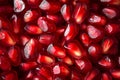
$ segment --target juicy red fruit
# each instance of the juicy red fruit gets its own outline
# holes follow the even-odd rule
[[[0,0],[0,80],[119,80],[120,78],[120,38],[120,0],[11,0]]]

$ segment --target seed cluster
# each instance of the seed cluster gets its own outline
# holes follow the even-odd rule
[[[119,51],[120,45],[120,0],[0,0],[0,80],[120,80],[120,49]]]

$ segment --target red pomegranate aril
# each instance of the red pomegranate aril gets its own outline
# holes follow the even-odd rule
[[[33,78],[35,73],[33,70],[31,70],[26,74],[25,79],[28,80]]]
[[[119,12],[120,6],[120,0],[11,0],[0,0],[0,80],[120,80],[120,56],[119,52],[120,44],[120,10]]]
[[[18,77],[17,73],[15,71],[11,71],[7,73],[3,73],[2,75],[2,79],[5,80],[19,80]]]
[[[102,47],[100,45],[96,44],[91,44],[88,48],[88,52],[90,56],[93,61],[95,60],[95,61],[100,59],[102,54]]]
[[[85,77],[85,79],[83,80],[95,80],[100,78],[98,78],[99,72],[99,70],[95,69],[94,69],[89,72],[88,73]]]
[[[111,74],[114,79],[120,79],[120,70],[119,69],[115,69],[111,71]]]
[[[8,56],[11,61],[12,62],[14,66],[18,66],[21,62],[21,58],[20,49],[17,47],[11,47],[8,52]]]
[[[68,44],[64,46],[68,52],[69,55],[72,55],[70,56],[76,59],[79,59],[85,56],[86,56],[86,52],[84,48],[83,48],[81,44],[79,44],[76,42],[69,42]]]
[[[25,71],[27,71],[33,69],[37,67],[37,63],[35,62],[24,62],[26,63],[21,63],[21,69]]]
[[[35,57],[37,44],[35,39],[30,39],[26,44],[24,48],[24,55],[25,59],[30,59]]]
[[[23,28],[30,34],[32,34],[37,35],[42,33],[42,30],[36,25],[27,25]]]
[[[37,62],[40,64],[52,65],[56,62],[55,61],[54,57],[53,57],[49,55],[39,55],[37,59]]]
[[[66,3],[70,0],[58,0],[63,3]]]
[[[61,8],[61,13],[65,21],[69,21],[71,16],[71,13],[70,6],[66,4],[64,4]]]
[[[119,26],[120,28],[119,24],[115,24],[111,23],[109,25],[108,23],[105,27],[105,31],[109,34],[111,35],[114,34],[118,33],[120,31]]]
[[[115,39],[111,38],[108,38],[104,40],[102,44],[102,48],[103,54],[111,54],[109,53],[114,54],[117,52],[117,48],[115,47],[117,47],[117,43]],[[115,50],[115,48],[116,48],[116,49]],[[111,53],[111,51],[112,51],[112,52]]]
[[[21,18],[16,15],[13,15],[11,19],[12,19],[12,22],[14,33],[20,33],[21,29],[21,25],[22,23]]]
[[[50,44],[47,49],[48,52],[56,57],[60,58],[64,58],[66,55],[66,53],[64,49],[56,45],[52,44]]]
[[[89,23],[95,25],[100,26],[104,26],[106,23],[106,18],[103,16],[95,14],[92,14],[88,20]]]
[[[31,39],[28,37],[28,36],[23,35],[20,37],[21,43],[23,46]]]
[[[106,68],[110,69],[114,67],[114,64],[111,58],[107,56],[104,57],[100,60],[98,62],[99,65],[105,68]]]
[[[49,13],[55,13],[59,12],[61,6],[59,2],[46,0],[44,0],[40,3],[39,7],[40,9]]]
[[[111,5],[115,5],[119,6],[120,5],[120,1],[118,0],[100,0],[101,2],[110,4]]]
[[[92,25],[88,25],[87,28],[87,32],[90,38],[96,41],[98,41],[102,39],[104,35],[103,30],[99,28],[96,28],[96,27]]]
[[[115,9],[109,8],[105,8],[101,11],[110,19],[112,19],[116,17],[117,15],[117,11]]]
[[[22,12],[25,8],[25,4],[23,0],[14,0],[14,12],[18,12],[16,13]]]
[[[110,74],[106,73],[102,73],[102,75],[101,80],[112,80],[112,78]]]
[[[47,14],[46,17],[51,20],[56,24],[62,25],[60,24],[62,24],[64,19],[63,20],[62,15],[58,14],[59,15],[55,14]]]
[[[69,69],[65,64],[59,63],[55,65],[54,66],[52,70],[52,71],[54,75],[64,76],[68,76],[70,73]]]
[[[51,44],[54,40],[54,38],[55,36],[51,34],[41,34],[39,38],[39,42],[42,44],[47,45]]]
[[[9,29],[10,25],[10,21],[9,23],[8,19],[0,17],[0,30],[1,28],[4,29]]]
[[[5,56],[0,56],[0,69],[4,71],[8,71],[11,70],[11,65],[9,59]]]
[[[87,5],[85,4],[80,3],[82,4],[77,4],[74,11],[73,16],[74,19],[77,24],[81,24],[84,20],[86,17],[87,9]]]
[[[37,23],[39,27],[40,27],[43,32],[54,32],[56,30],[56,26],[53,21],[50,20],[45,17],[39,17]]]
[[[44,67],[46,66],[40,68],[36,68],[37,75],[41,76],[39,75],[41,75],[47,79],[44,80],[48,79],[46,80],[52,80],[52,73],[50,68],[48,67]]]
[[[65,28],[64,36],[65,40],[69,40],[74,39],[78,32],[78,28],[76,24],[72,23],[69,23],[67,26],[66,30]]]
[[[74,62],[72,58],[68,56],[64,57],[66,58],[61,59],[61,62],[63,62],[67,64],[68,65],[73,65],[74,63]]]
[[[89,46],[92,41],[90,38],[87,33],[81,33],[79,39],[80,37],[80,39],[84,45],[85,46]]]
[[[47,79],[42,76],[35,76],[31,79],[34,80],[45,80]],[[28,80],[29,80],[29,79],[28,78]],[[48,78],[48,80],[49,80],[49,79]]]
[[[38,12],[34,10],[30,10],[26,11],[26,13],[24,15],[24,20],[25,22],[29,22],[33,21],[38,18]]]
[[[13,46],[17,43],[16,42],[13,38],[14,37],[9,34],[11,33],[6,32],[8,31],[2,30],[0,32],[0,40],[2,43],[3,45],[4,43],[4,46]],[[6,44],[7,45],[5,45],[5,44]]]
[[[78,68],[81,72],[85,73],[89,72],[92,68],[92,65],[90,61],[86,58],[80,58],[82,59],[75,60],[75,63]]]
[[[40,3],[42,0],[27,0],[28,4],[32,7],[38,7]]]
[[[63,26],[59,28],[58,27],[56,33],[59,35],[63,35],[65,31],[66,27],[67,26]]]

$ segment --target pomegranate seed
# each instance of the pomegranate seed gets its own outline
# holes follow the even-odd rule
[[[56,24],[62,25],[60,24],[62,24],[64,19],[63,20],[62,15],[58,14],[59,15],[55,14],[50,14],[46,15],[47,18],[51,20]]]
[[[2,75],[2,79],[5,80],[19,80],[16,72],[15,71],[11,71],[7,73],[3,73]]]
[[[47,49],[48,52],[53,55],[59,58],[64,58],[66,55],[66,53],[64,49],[56,45],[50,44]]]
[[[120,6],[120,0],[11,0],[0,0],[0,80],[120,80],[120,56],[119,52],[120,44],[120,10],[119,12]]]
[[[46,80],[52,80],[52,74],[49,67],[42,67],[40,68],[36,68],[36,71],[38,75],[41,75],[45,77],[46,79],[44,80],[48,79]]]
[[[8,25],[9,27],[10,25],[10,21],[9,23],[8,19],[0,17],[0,30],[1,28],[5,29],[9,29]]]
[[[68,24],[66,29],[64,33],[65,40],[67,40],[74,39],[78,31],[77,30],[77,26],[74,24],[70,24],[72,23]]]
[[[98,77],[99,73],[100,72],[96,69],[93,69],[93,70],[89,72],[86,76],[84,80],[93,80],[100,79]]]
[[[25,2],[24,4],[23,0],[14,0],[14,11],[20,13],[18,12],[22,12],[25,8]]]
[[[86,73],[92,69],[92,65],[90,61],[86,58],[81,58],[83,59],[75,60],[76,67],[77,66],[79,69],[80,70],[84,73]]]
[[[35,76],[31,79],[34,80],[47,80],[42,76]]]
[[[12,17],[12,21],[14,33],[19,33],[21,29],[20,30],[21,26],[21,21],[20,17],[16,16],[18,15],[13,15]]]
[[[40,43],[46,45],[48,45],[52,43],[54,39],[54,35],[50,34],[41,34],[39,40]]]
[[[2,71],[7,71],[11,70],[11,65],[8,58],[4,56],[0,56],[0,61],[1,65],[0,63],[0,69],[4,70]]]
[[[35,46],[36,48],[36,43],[35,39],[30,39],[26,44],[24,48],[24,55],[26,59],[30,59],[34,57],[35,55],[36,50]]]
[[[21,41],[22,45],[24,45],[31,39],[27,36],[21,36]]]
[[[76,59],[80,59],[82,57],[86,56],[86,52],[83,48],[82,45],[78,45],[78,44],[74,42],[72,42],[68,43],[68,44],[64,46],[66,48],[68,52],[71,56],[72,57]]]
[[[73,65],[74,63],[73,59],[68,56],[67,56],[64,58],[60,60],[68,65]]]
[[[37,63],[35,62],[24,62],[26,63],[21,63],[21,66],[22,70],[28,71],[29,70],[33,69],[37,67]]]
[[[39,55],[37,59],[37,62],[40,64],[44,63],[43,64],[51,65],[55,63],[55,59],[49,55]]]
[[[84,45],[85,46],[89,46],[91,42],[91,40],[87,33],[82,33],[79,38],[80,38],[80,39]]]
[[[71,14],[70,10],[70,6],[66,4],[64,4],[61,8],[61,13],[62,15],[65,20],[65,21],[69,21],[70,19]]]
[[[102,73],[102,75],[101,80],[112,80],[112,77],[107,73]]]
[[[4,44],[6,44],[6,46],[12,46],[16,44],[16,42],[13,38],[7,31],[3,30],[1,30],[0,33],[0,41]]]
[[[25,79],[28,79],[26,80],[33,78],[35,73],[34,71],[29,71],[25,77]]]
[[[105,68],[109,68],[109,69],[113,67],[114,66],[113,62],[111,58],[107,56],[103,57],[98,63],[99,65]]]
[[[37,22],[39,27],[40,27],[43,32],[54,32],[56,29],[56,27],[54,23],[52,23],[54,22],[50,20],[45,17],[39,17],[38,22]]]
[[[58,0],[63,3],[67,3],[69,1],[67,0]]]
[[[93,60],[97,60],[101,58],[102,49],[101,46],[100,46],[97,44],[91,44],[88,48],[88,52],[91,57]]]
[[[88,25],[87,27],[87,31],[90,38],[96,40],[97,41],[102,39],[104,34],[103,34],[102,30],[95,27],[96,26]]]
[[[106,18],[103,16],[95,14],[92,14],[88,20],[89,23],[95,25],[100,26],[104,26],[106,23]]]
[[[42,31],[38,26],[34,25],[26,25],[24,28],[28,33],[37,35],[42,33]]]
[[[111,35],[114,34],[118,33],[120,31],[119,26],[118,24],[114,24],[110,23],[111,24],[107,24],[105,27],[106,32]]]
[[[115,54],[117,50],[116,50],[118,48],[115,47],[117,43],[116,44],[116,40],[111,38],[108,38],[104,40],[102,44],[102,49],[104,54],[108,54],[109,53],[110,54],[112,50],[112,54]],[[116,49],[115,49],[115,48],[116,48]]]
[[[40,3],[42,0],[27,0],[28,4],[32,7],[38,7]]]
[[[112,77],[116,79],[120,79],[120,70],[118,69],[114,69],[116,70],[112,70],[111,73]]]
[[[52,71],[53,69],[53,74],[55,75],[68,76],[70,73],[69,69],[66,65],[62,64],[57,64],[53,67]]]
[[[105,8],[102,10],[105,15],[109,18],[112,19],[116,17],[117,15],[117,13],[115,9],[109,8]]]
[[[34,10],[30,10],[26,11],[26,13],[24,15],[24,21],[26,22],[30,22],[35,20],[35,18],[36,20],[38,16],[38,12]]]
[[[99,0],[102,2],[107,3],[113,5],[120,5],[120,1],[118,0]]]
[[[76,23],[81,24],[84,20],[86,16],[85,16],[87,12],[87,5],[85,4],[79,4],[77,5],[76,6],[74,12],[73,17],[76,22]]]
[[[13,64],[14,65],[18,66],[21,62],[21,55],[19,50],[21,50],[17,47],[11,47],[8,52],[8,56]]]
[[[67,26],[63,26],[63,27],[58,28],[56,32],[57,33],[60,35],[63,35],[65,30],[65,27]]]
[[[59,3],[60,2],[50,1],[48,0],[44,0],[40,3],[39,7],[40,9],[49,13],[55,13],[59,11],[61,6]]]

